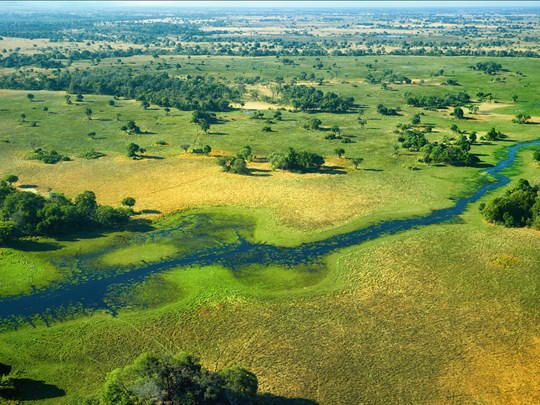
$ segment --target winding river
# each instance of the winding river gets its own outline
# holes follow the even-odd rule
[[[50,319],[59,319],[68,314],[75,308],[80,312],[104,309],[111,309],[106,303],[106,298],[114,286],[129,285],[139,282],[154,274],[180,267],[218,265],[233,269],[252,264],[270,265],[268,264],[293,265],[313,262],[336,250],[356,245],[383,235],[389,235],[423,226],[445,222],[463,213],[469,203],[477,201],[489,191],[502,187],[510,182],[509,178],[501,174],[503,170],[513,164],[518,150],[524,147],[540,144],[540,139],[514,145],[507,148],[508,157],[485,171],[497,181],[482,186],[471,196],[458,200],[454,206],[434,211],[427,215],[407,219],[386,221],[347,233],[334,236],[324,240],[292,247],[280,247],[249,242],[239,236],[236,242],[200,250],[187,255],[137,267],[128,272],[106,272],[107,276],[99,278],[88,277],[76,283],[59,283],[52,287],[29,294],[0,299],[0,324],[16,327],[19,323],[33,322],[40,319],[46,322]]]

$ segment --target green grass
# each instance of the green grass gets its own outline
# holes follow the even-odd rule
[[[112,288],[106,302],[119,312],[115,318],[105,311],[82,317],[74,310],[45,328],[38,318],[35,329],[27,325],[0,334],[0,361],[13,365],[24,377],[42,380],[66,390],[66,397],[43,400],[47,403],[69,403],[78,396],[96,395],[108,371],[131,362],[141,351],[191,351],[201,356],[205,366],[215,370],[235,364],[250,368],[259,376],[261,391],[329,403],[447,403],[540,402],[537,384],[539,348],[538,267],[540,240],[537,230],[508,229],[484,223],[477,206],[506,190],[501,188],[471,206],[457,223],[420,228],[336,252],[319,263],[288,268],[278,265],[250,266],[234,271],[218,266],[173,269],[134,285]],[[148,229],[138,224],[123,232],[77,235],[73,238],[27,241],[14,248],[0,248],[0,297],[47,287],[52,281],[83,278],[75,260],[97,253],[91,262],[93,270],[126,269],[142,261],[151,262],[236,240],[237,232],[248,240],[288,246],[321,239],[383,220],[409,217],[452,205],[454,199],[474,190],[483,177],[481,168],[428,167],[417,163],[419,154],[406,151],[392,157],[395,124],[408,122],[413,114],[423,111],[422,122],[436,124],[429,140],[442,140],[452,124],[481,135],[492,126],[508,134],[511,142],[538,138],[537,125],[514,125],[504,116],[480,114],[459,122],[446,111],[430,112],[403,105],[403,93],[436,94],[465,90],[474,97],[477,91],[492,92],[503,107],[490,113],[513,114],[515,108],[523,108],[532,115],[540,113],[530,89],[538,87],[536,61],[521,58],[503,59],[505,83],[466,68],[482,58],[331,57],[326,64],[338,67],[314,73],[334,80],[320,89],[354,97],[359,104],[368,104],[366,129],[359,128],[355,114],[311,114],[283,111],[283,120],[271,124],[275,132],[262,134],[263,121],[250,120],[248,111],[238,110],[218,114],[224,121],[204,136],[190,121],[190,112],[172,111],[170,117],[156,106],[144,111],[136,101],[118,100],[116,108],[106,105],[112,97],[86,95],[83,104],[66,105],[61,92],[36,92],[36,102],[27,101],[25,92],[0,92],[0,142],[0,174],[17,173],[22,184],[74,194],[88,188],[95,190],[99,201],[118,204],[127,194],[137,198],[136,210],[155,209],[161,201],[177,197],[160,192],[176,187],[185,211],[161,217]],[[233,153],[247,143],[259,157],[290,146],[324,154],[331,165],[339,166],[346,174],[295,175],[269,172],[269,176],[242,177],[221,173],[212,158],[187,158],[179,146],[185,143],[195,146],[210,144],[217,153]],[[200,74],[191,63],[206,62],[199,68],[230,80],[237,76],[260,76],[266,82],[311,71],[314,58],[306,58],[297,66],[284,66],[274,58],[174,58],[170,62],[183,64],[178,74]],[[393,85],[389,92],[363,82],[369,63],[425,80],[425,85]],[[532,161],[532,151],[521,151],[515,166],[507,171],[513,182],[522,177],[540,184],[540,169]],[[302,124],[309,118],[320,117],[325,127],[339,125],[345,135],[355,135],[352,145],[322,139],[327,132],[304,130]],[[69,155],[75,160],[51,166],[24,159],[37,146]],[[485,164],[494,164],[509,141],[473,145]],[[129,161],[125,156],[126,145],[134,141],[162,160]],[[347,157],[364,156],[363,170],[355,171],[346,159],[333,158],[335,147],[344,146]],[[380,117],[374,109],[378,103],[404,107],[401,117]],[[146,134],[127,136],[119,128],[133,118]],[[96,161],[77,158],[92,149],[108,154]],[[147,57],[122,58],[136,70],[149,61]],[[449,78],[457,79],[461,87],[435,85]],[[20,123],[20,113],[39,124]],[[88,121],[84,112],[90,106],[95,118]],[[429,77],[442,67],[446,77]],[[519,102],[503,108],[515,93]],[[526,74],[525,79],[514,75],[518,69]],[[85,134],[96,131],[95,141]],[[407,170],[413,164],[421,170]]]

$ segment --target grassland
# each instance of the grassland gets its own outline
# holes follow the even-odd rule
[[[149,219],[179,210],[184,212],[161,217],[151,225],[156,232],[181,224],[185,232],[152,239],[138,238],[153,231],[135,228],[104,235],[78,235],[75,239],[25,241],[19,246],[0,249],[0,297],[42,288],[57,280],[78,277],[74,257],[104,251],[94,262],[96,271],[158,261],[173,255],[235,239],[234,225],[247,239],[286,246],[317,240],[382,220],[409,217],[452,205],[454,200],[472,190],[482,178],[482,167],[462,168],[418,164],[418,153],[403,150],[393,155],[394,127],[422,111],[422,122],[435,124],[430,141],[453,135],[450,125],[483,134],[493,126],[510,136],[505,142],[478,142],[472,149],[486,165],[493,164],[511,142],[538,138],[538,126],[511,123],[516,110],[525,110],[539,122],[540,105],[531,90],[539,86],[535,59],[503,59],[508,71],[494,77],[467,69],[480,58],[378,57],[325,59],[323,90],[355,97],[357,103],[366,105],[367,127],[359,127],[356,114],[310,114],[283,110],[283,120],[272,123],[273,133],[262,133],[264,121],[252,120],[248,108],[217,114],[221,122],[204,135],[190,120],[190,112],[173,111],[168,115],[155,105],[146,110],[132,100],[116,100],[114,107],[107,104],[112,97],[85,95],[83,102],[66,105],[63,92],[36,92],[32,103],[23,91],[0,91],[0,174],[14,173],[20,176],[19,187],[46,194],[50,189],[72,196],[87,189],[95,191],[100,202],[117,205],[125,195],[137,198],[136,209]],[[332,254],[319,263],[289,268],[278,266],[251,266],[234,271],[220,266],[181,268],[157,275],[142,283],[111,291],[109,304],[121,307],[116,317],[104,312],[83,316],[70,314],[46,327],[40,325],[0,333],[1,361],[11,364],[25,377],[44,381],[67,391],[64,398],[39,397],[48,403],[69,403],[83,396],[95,396],[107,372],[131,361],[142,351],[191,351],[201,356],[205,366],[213,370],[239,363],[259,375],[261,391],[329,403],[538,403],[540,368],[538,266],[540,242],[538,231],[486,225],[478,212],[479,201],[455,223],[431,226],[379,239]],[[311,70],[316,58],[296,58],[298,65],[285,67],[277,58],[193,57],[174,56],[160,59],[183,67],[176,74],[214,74],[232,82],[236,76],[261,76],[263,82],[245,105],[263,107],[260,100],[278,76],[289,78]],[[327,165],[321,173],[303,175],[271,171],[268,163],[250,163],[252,176],[238,176],[221,172],[214,159],[216,155],[231,154],[247,143],[258,157],[289,147],[311,150],[326,155]],[[494,92],[495,102],[480,104],[479,113],[458,122],[445,111],[425,111],[404,105],[404,93],[441,94],[460,90]],[[392,85],[391,91],[364,82],[369,63],[409,75],[415,81],[410,85]],[[313,116],[322,119],[325,129],[338,124],[345,135],[354,135],[351,145],[323,139],[327,132],[304,130],[302,124]],[[538,185],[540,176],[530,151],[524,151],[509,173],[514,181],[523,176]],[[69,155],[74,160],[50,166],[25,158],[37,146]],[[158,63],[145,56],[121,59],[123,63],[141,71],[146,64],[151,72]],[[180,147],[186,143],[194,147],[210,144],[213,149],[211,158],[186,154]],[[135,161],[124,156],[130,141],[147,148],[147,158]],[[355,170],[347,159],[335,157],[334,148],[345,147],[347,157],[364,156],[363,170]],[[404,108],[400,117],[380,117],[374,108],[379,103]],[[132,118],[146,134],[128,135],[119,128]],[[93,149],[108,155],[94,161],[77,156]],[[460,87],[440,86],[448,77],[458,80]],[[263,111],[270,118],[279,105]],[[106,60],[101,65],[118,65],[117,59]],[[89,106],[94,112],[90,121],[84,113]],[[73,67],[88,68],[87,62],[75,62]],[[445,77],[430,76],[443,67]],[[204,214],[221,220],[204,221]],[[504,188],[483,199],[505,192]]]

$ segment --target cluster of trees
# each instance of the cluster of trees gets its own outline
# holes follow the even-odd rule
[[[231,173],[240,174],[244,175],[249,173],[249,171],[246,164],[246,160],[250,160],[252,157],[252,149],[250,145],[246,145],[238,152],[236,156],[229,157],[225,156],[221,157],[218,157],[218,164],[222,167],[224,171]]]
[[[399,115],[400,108],[399,107],[395,108],[386,106],[382,104],[378,104],[377,107],[377,112],[382,115],[389,116],[395,116]]]
[[[108,95],[143,101],[165,107],[173,107],[182,110],[194,110],[225,111],[229,109],[231,102],[240,101],[241,92],[239,88],[234,89],[210,77],[199,76],[182,79],[163,72],[158,74],[149,74],[145,73],[136,75],[124,70],[99,69],[85,70],[76,69],[72,71],[63,71],[54,75],[47,75],[40,73],[31,76],[16,72],[8,75],[0,76],[0,87],[11,89],[66,91],[73,94],[80,93]]]
[[[47,164],[55,164],[61,161],[70,161],[70,158],[68,156],[62,155],[55,150],[48,151],[41,148],[37,148],[29,155],[28,159],[33,160],[39,160]]]
[[[416,107],[422,107],[429,110],[443,109],[449,107],[449,106],[458,107],[466,105],[470,103],[471,97],[465,92],[459,92],[457,93],[448,93],[442,97],[437,95],[421,96],[408,96],[406,99],[407,104]]]
[[[503,70],[503,68],[501,64],[491,61],[488,61],[484,62],[478,62],[474,65],[470,65],[470,69],[484,72],[484,73],[492,75],[496,74],[499,71]]]
[[[316,111],[336,113],[343,113],[348,111],[354,106],[354,98],[350,97],[343,97],[331,92],[325,92],[310,86],[301,85],[297,86],[293,85],[284,85],[279,88],[281,95],[282,103],[291,105],[296,109],[306,111]]]
[[[390,69],[385,69],[380,72],[371,72],[367,74],[366,78],[366,82],[370,84],[379,84],[384,82],[388,83],[399,84],[411,84],[411,79],[406,76],[401,74],[395,73]]]
[[[538,196],[538,186],[531,186],[528,181],[524,179],[520,179],[516,187],[506,192],[503,196],[495,198],[490,202],[486,204],[484,203],[480,205],[480,209],[485,218],[490,222],[503,225],[507,227],[518,227],[531,226],[540,229],[540,199]]]
[[[507,135],[506,135],[500,131],[495,129],[493,126],[486,134],[485,136],[481,137],[482,138],[489,141],[495,141],[507,138]]]
[[[398,142],[400,142],[402,147],[416,151],[423,151],[423,156],[421,161],[428,164],[435,163],[442,163],[457,166],[471,166],[479,162],[478,157],[470,152],[471,145],[476,139],[476,135],[472,135],[469,139],[464,134],[453,144],[440,143],[436,142],[430,143],[426,138],[424,133],[416,129],[410,128],[406,128],[398,138]]]
[[[85,191],[72,200],[62,194],[52,193],[47,197],[34,193],[17,190],[5,181],[0,181],[0,241],[6,242],[24,236],[43,236],[73,233],[77,231],[95,228],[114,228],[126,224],[133,212],[130,208],[115,208],[105,205],[98,205],[95,194],[91,191]]]
[[[436,163],[442,163],[457,166],[472,166],[478,163],[479,161],[478,157],[470,152],[470,141],[463,136],[453,145],[447,145],[443,143],[427,143],[421,150],[424,154],[422,161],[427,164]]]
[[[25,66],[33,66],[46,69],[53,68],[60,68],[65,67],[63,63],[57,60],[53,59],[50,55],[41,53],[32,55],[12,53],[7,56],[3,58],[0,58],[0,67],[13,68],[19,68]]]
[[[319,170],[325,162],[323,156],[307,151],[297,151],[290,147],[285,153],[274,153],[269,156],[269,160],[273,168],[274,169],[278,169],[302,173],[309,172],[315,172]]]
[[[174,356],[157,355],[150,353],[143,353],[132,364],[114,370],[107,375],[102,392],[102,403],[109,405],[154,404],[190,404],[194,405],[203,404],[253,404],[256,398],[258,387],[258,381],[256,375],[246,369],[236,366],[215,372],[210,371],[202,367],[199,360],[191,354],[185,353],[180,353]]]

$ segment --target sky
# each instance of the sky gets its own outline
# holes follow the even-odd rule
[[[540,1],[423,1],[293,1],[271,1],[267,0],[255,1],[218,1],[204,0],[202,1],[54,1],[22,2],[22,4],[29,5],[33,4],[39,7],[45,7],[50,6],[56,8],[63,7],[68,5],[75,6],[89,7],[93,6],[140,7],[193,7],[202,8],[206,7],[211,8],[241,7],[248,8],[260,7],[265,8],[295,8],[299,7],[320,8],[370,8],[375,7],[396,8],[456,7],[540,7]]]

